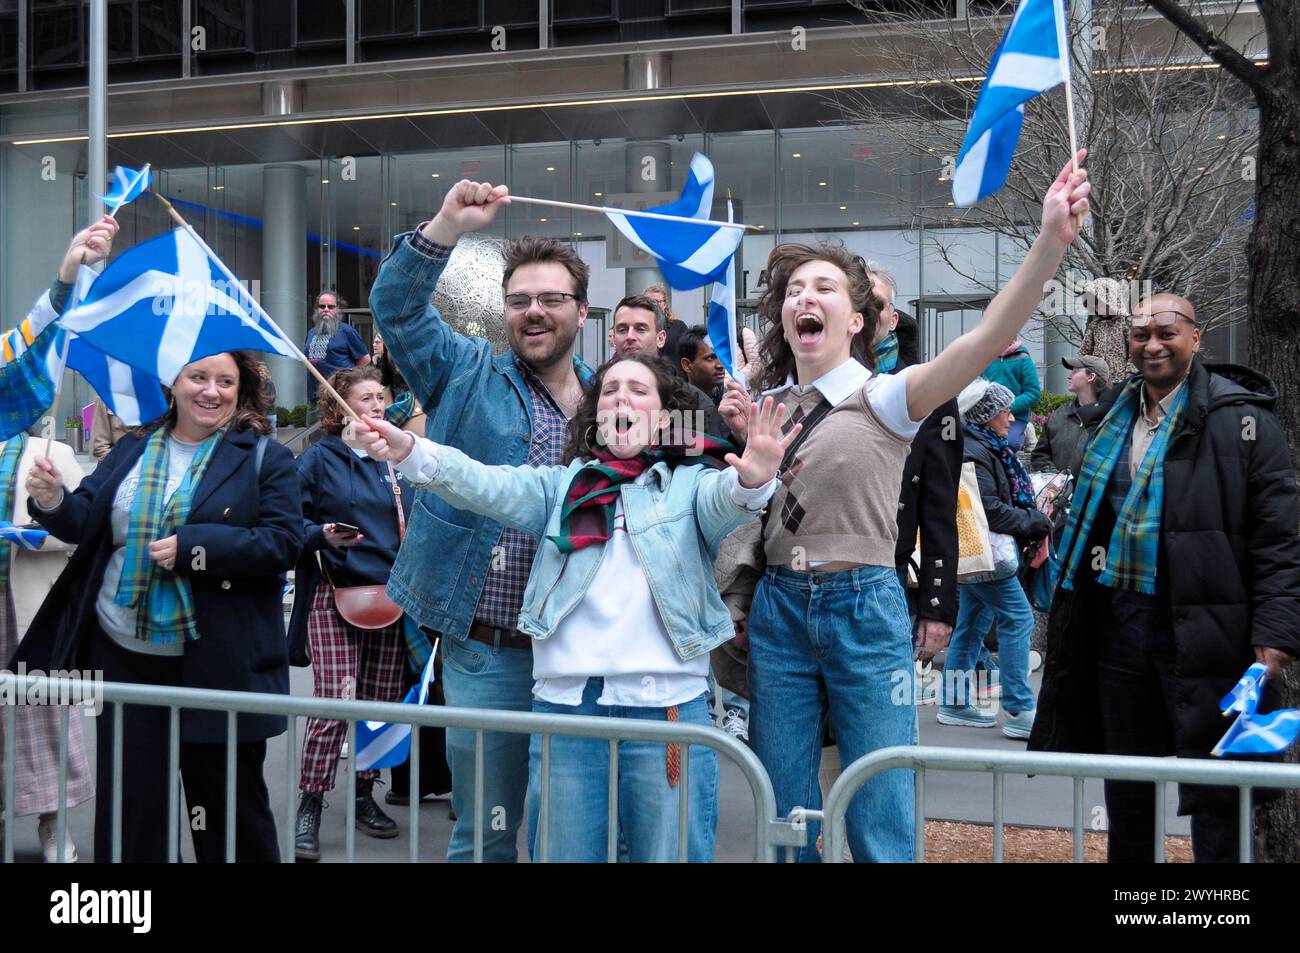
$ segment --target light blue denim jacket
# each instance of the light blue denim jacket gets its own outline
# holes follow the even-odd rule
[[[381,265],[368,301],[387,348],[427,415],[426,435],[436,442],[458,447],[475,459],[490,464],[525,464],[532,427],[532,405],[513,350],[494,356],[487,340],[461,335],[444,322],[429,300],[448,260],[418,252],[403,233]],[[462,641],[467,637],[502,529],[499,523],[451,505],[423,491],[415,499],[407,534],[387,585],[388,595],[422,626]],[[575,368],[584,385],[593,377],[590,368],[575,358]]]
[[[723,537],[758,514],[758,509],[747,509],[732,498],[733,477],[700,464],[683,464],[673,468],[661,461],[652,466],[649,477],[640,483],[624,483],[620,489],[627,531],[672,644],[683,661],[707,652],[735,635],[730,613],[721,600],[711,566]],[[519,629],[538,641],[552,636],[561,621],[581,603],[602,561],[604,545],[594,545],[565,554],[545,536],[560,535],[561,510],[565,493],[582,463],[577,461],[563,467],[485,466],[453,447],[437,446],[437,471],[424,487],[457,509],[479,514],[542,538],[532,566],[519,620]],[[401,468],[407,477],[419,481],[408,460]]]

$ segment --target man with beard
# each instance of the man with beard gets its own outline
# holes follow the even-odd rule
[[[647,295],[628,295],[615,306],[607,340],[617,357],[633,353],[644,353],[664,357],[668,321],[659,305]],[[695,401],[694,419],[686,423],[693,432],[730,439],[735,442],[715,403],[708,393],[691,383],[689,390]]]
[[[506,187],[461,180],[447,194],[438,214],[413,232],[400,235],[382,264],[369,301],[386,346],[420,405],[432,409],[425,434],[439,444],[456,447],[483,464],[558,465],[568,438],[568,423],[592,374],[574,355],[574,343],[587,315],[588,268],[570,247],[556,240],[524,236],[506,248],[503,291],[509,349],[495,358],[489,342],[453,332],[429,301],[459,237],[487,226],[509,200]],[[452,506],[422,491],[388,586],[388,594],[423,628],[442,637],[444,695],[448,706],[519,711],[532,709],[532,640],[516,630],[537,539]],[[481,825],[483,860],[513,862],[524,809],[528,775],[529,735],[486,732],[483,742],[483,817],[475,815],[475,732],[449,728],[447,742],[456,820],[448,850],[448,861],[473,861],[476,825]]]
[[[335,291],[323,291],[318,296],[313,318],[314,322],[307,335],[303,349],[310,362],[318,369],[326,380],[335,372],[370,363],[370,356],[357,331],[349,324],[341,320],[340,311],[343,303]],[[308,375],[308,402],[311,406],[316,400],[317,383],[314,375]]]

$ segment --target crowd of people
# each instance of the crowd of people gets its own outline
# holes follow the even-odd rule
[[[317,697],[397,702],[436,653],[438,699],[457,707],[715,725],[751,745],[769,775],[780,814],[821,807],[820,754],[829,734],[845,764],[886,746],[916,744],[921,696],[897,694],[898,675],[944,655],[938,723],[963,728],[1000,728],[1035,749],[1206,757],[1220,730],[1216,701],[1257,658],[1274,674],[1300,654],[1300,564],[1295,483],[1267,380],[1245,369],[1203,363],[1192,303],[1163,293],[1126,310],[1107,285],[1091,289],[1099,320],[1123,327],[1126,370],[1088,348],[1065,361],[1072,396],[1035,435],[1029,413],[1042,387],[1021,335],[1089,207],[1087,172],[1067,165],[1044,198],[1040,235],[979,324],[926,363],[917,358],[915,323],[898,314],[891,274],[836,244],[775,246],[759,311],[762,339],[742,327],[730,377],[706,330],[674,317],[662,286],[624,297],[609,314],[609,358],[593,369],[574,353],[588,309],[588,266],[567,243],[526,236],[507,245],[502,291],[509,349],[457,333],[429,302],[460,238],[489,226],[511,198],[504,187],[462,180],[431,219],[395,240],[369,295],[376,336],[367,350],[332,291],[319,295],[304,352],[333,388],[313,388],[323,436],[296,459],[271,437],[264,366],[244,352],[217,354],[183,368],[162,421],[118,432],[105,412],[103,455],[85,478],[66,447],[48,455],[19,437],[0,451],[0,507],[51,532],[46,549],[5,559],[0,654],[35,669],[99,669],[112,681],[287,693],[289,664],[311,665]],[[436,738],[446,777],[394,777],[387,803],[451,789],[450,860],[515,861],[521,827],[531,856],[600,862],[612,841],[628,861],[675,860],[683,822],[690,861],[714,859],[720,771],[712,748],[553,736],[545,759],[540,736],[450,729]],[[167,711],[135,706],[97,723],[98,785],[91,786],[80,736],[69,738],[69,806],[109,789],[116,717],[123,717],[122,859],[166,858]],[[225,843],[225,716],[187,709],[181,716],[180,772],[188,804],[204,806],[209,822],[192,834],[198,860],[221,860]],[[855,861],[911,861],[916,807],[912,772],[896,768],[873,777],[851,801],[845,820]],[[263,773],[267,739],[286,730],[284,718],[243,714],[237,719],[236,860],[277,860],[280,853]],[[294,855],[317,861],[325,796],[336,784],[346,725],[311,718],[303,745]],[[19,814],[36,814],[52,860],[50,748],[58,742],[51,710],[20,712]],[[1111,860],[1148,857],[1155,834],[1150,784],[1106,782]],[[1233,860],[1237,844],[1235,790],[1191,787],[1184,794],[1198,860]],[[991,569],[959,575],[958,488],[969,464],[987,522]],[[1025,584],[1047,565],[1058,569],[1041,695],[1029,679],[1034,616]],[[45,306],[63,309],[77,262],[107,257],[117,226],[108,218],[75,237]],[[356,826],[376,838],[400,834],[376,799],[378,770],[356,770]],[[1067,473],[1077,486],[1065,524],[1054,525],[1035,494],[1035,472]],[[15,613],[17,571],[44,573],[44,603]],[[95,857],[110,857],[110,798],[96,799]],[[818,825],[811,821],[799,861],[819,861]],[[286,638],[281,593],[292,568],[295,600]],[[608,829],[611,770],[617,789],[616,832]]]

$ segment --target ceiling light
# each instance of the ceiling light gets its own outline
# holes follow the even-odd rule
[[[393,207],[397,207],[398,203],[394,201],[389,204]]]
[[[322,179],[320,184],[328,184],[330,183],[330,179]]]
[[[822,187],[825,187],[829,184],[825,181],[819,181],[818,185]]]
[[[1229,137],[1226,135],[1221,134],[1216,137],[1219,141],[1223,141],[1228,139]]]
[[[759,229],[763,229],[766,227],[762,224],[759,224],[755,227]]]
[[[851,224],[854,226],[859,226],[861,222],[857,221],[853,221]]]
[[[796,158],[801,158],[801,153],[795,152],[796,153],[792,153],[792,157],[798,159]]]
[[[224,190],[225,186],[223,185],[217,185],[210,188],[214,191],[219,191]]]
[[[556,167],[552,166],[547,166],[546,169],[547,172],[554,172],[556,171]]]
[[[360,231],[361,227],[359,225],[355,225],[351,227],[353,231]]]
[[[579,237],[583,235],[583,233],[579,231],[575,232],[574,231],[574,235]]]
[[[431,178],[440,178],[440,174],[436,172],[432,173],[431,174]]]
[[[950,201],[946,204],[950,207],[952,207],[956,204],[952,201]]]
[[[839,210],[847,210],[847,206],[845,205],[841,205],[840,207],[839,205]]]
[[[544,223],[545,223],[549,220],[545,217],[539,218],[539,222]]]
[[[603,197],[604,192],[596,191],[598,192],[594,192],[594,196],[597,197]]]

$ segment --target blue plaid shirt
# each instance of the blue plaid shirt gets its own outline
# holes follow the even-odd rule
[[[484,625],[511,630],[516,630],[528,579],[539,541],[534,537],[512,528],[504,528],[493,552],[489,571],[475,611],[475,621]],[[526,383],[531,406],[532,429],[526,462],[530,467],[558,465],[569,438],[568,420],[531,368],[522,361],[517,366]],[[452,248],[425,239],[422,234],[425,223],[421,223],[411,235],[410,241],[414,249],[427,256],[440,258],[450,256]]]

